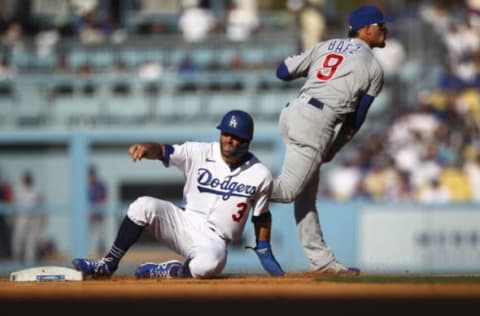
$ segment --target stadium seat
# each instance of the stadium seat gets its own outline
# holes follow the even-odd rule
[[[256,69],[265,67],[269,63],[272,61],[265,57],[268,56],[268,50],[263,47],[264,46],[258,45],[246,45],[241,48],[241,55],[244,63],[247,68],[254,68]]]
[[[0,84],[0,126],[10,126],[14,124],[14,120],[11,119],[15,112],[15,97],[13,88],[13,84],[9,81],[1,81]]]
[[[56,125],[64,127],[92,126],[98,123],[101,111],[100,112],[101,101],[98,89],[94,88],[96,85],[87,81],[79,80],[71,83],[72,91],[71,93],[54,94],[52,97],[52,101],[51,105],[52,109],[52,116],[54,119]]]
[[[159,114],[163,119],[168,118],[179,121],[188,122],[196,120],[203,120],[206,113],[205,108],[205,93],[202,91],[199,83],[191,81],[182,81],[180,85],[178,81],[169,99],[168,96],[164,97],[159,109]]]
[[[21,50],[17,50],[19,51],[13,51],[11,55],[11,65],[21,71],[25,69],[29,69],[32,65],[32,61],[33,59],[30,52]]]
[[[236,60],[240,63],[237,65],[241,66],[243,63],[240,50],[235,46],[231,45],[227,46],[225,46],[218,49],[216,53],[216,61],[220,68],[225,70],[233,68],[235,60]]]
[[[89,63],[89,55],[87,51],[83,49],[79,48],[73,48],[67,55],[67,62],[69,69],[71,69],[75,71],[81,67],[81,66]]]
[[[191,52],[191,56],[193,63],[202,69],[209,69],[213,67],[216,63],[216,50],[207,46],[201,46],[203,47],[198,47],[193,49]]]
[[[49,111],[47,94],[48,92],[45,86],[38,82],[26,81],[19,81],[21,80],[15,82],[14,90],[16,103],[14,118],[15,121],[18,126],[42,125],[48,122],[50,115]]]
[[[95,71],[105,71],[111,68],[114,64],[115,59],[115,55],[113,49],[97,49],[99,50],[89,51],[88,54],[88,60],[92,67],[93,67]]]
[[[295,97],[295,93],[289,90],[268,90],[261,93],[256,96],[255,101],[256,106],[253,110],[253,115],[264,121],[275,121],[278,117],[281,111],[289,101]]]
[[[206,109],[208,113],[208,120],[215,122],[219,122],[223,115],[230,110],[235,109],[244,109],[251,102],[245,95],[241,94],[237,94],[226,92],[219,92],[217,93],[208,95],[206,102]]]
[[[149,104],[142,91],[141,86],[138,82],[128,81],[122,79],[111,85],[106,87],[104,95],[102,97],[104,108],[105,119],[110,124],[127,124],[144,123],[148,118],[150,114]]]

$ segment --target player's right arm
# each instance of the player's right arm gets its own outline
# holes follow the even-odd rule
[[[373,59],[370,70],[371,74],[371,80],[368,91],[360,97],[355,111],[348,114],[335,138],[329,147],[323,158],[324,163],[331,161],[338,151],[347,143],[351,141],[351,140],[361,127],[365,120],[368,112],[376,96],[381,92],[383,85],[383,71],[377,60]]]
[[[147,142],[149,143],[135,144],[130,146],[128,151],[131,158],[134,162],[142,159],[163,160],[164,157],[165,147],[163,144],[152,142]]]
[[[367,115],[369,109],[374,100],[373,96],[365,94],[360,99],[359,104],[356,111],[348,114],[339,131],[330,145],[326,153],[323,158],[324,163],[331,161],[338,151],[347,143],[351,140],[363,124]]]

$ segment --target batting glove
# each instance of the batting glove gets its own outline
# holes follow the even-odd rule
[[[258,241],[257,246],[255,247],[246,247],[247,249],[251,249],[255,251],[260,260],[262,266],[270,275],[275,276],[280,276],[284,275],[284,271],[282,269],[280,265],[276,260],[273,255],[269,241]]]

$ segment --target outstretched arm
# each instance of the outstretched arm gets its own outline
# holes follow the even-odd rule
[[[140,160],[144,158],[149,159],[155,159],[164,160],[164,155],[165,149],[163,144],[152,142],[147,143],[139,144],[134,144],[130,146],[128,151],[131,158],[134,161]]]
[[[284,272],[280,265],[275,258],[271,249],[270,241],[271,227],[271,214],[270,212],[251,218],[254,224],[256,240],[256,246],[257,247],[253,248],[258,256],[263,267],[270,275],[275,276],[280,276],[284,275]]]

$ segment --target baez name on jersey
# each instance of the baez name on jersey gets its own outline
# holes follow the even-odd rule
[[[198,171],[198,176],[197,181],[198,185],[197,187],[200,192],[204,192],[216,194],[221,195],[223,200],[228,200],[231,196],[246,197],[248,198],[255,194],[257,187],[233,181],[231,176],[226,177],[223,181],[217,178],[213,177],[212,173],[207,169],[201,167]]]
[[[357,44],[355,44],[355,45],[348,41],[342,40],[331,40],[327,48],[328,50],[333,51],[340,53],[346,53],[347,51],[351,54],[358,50],[361,46]]]

